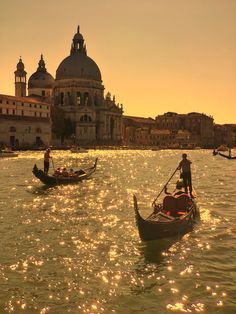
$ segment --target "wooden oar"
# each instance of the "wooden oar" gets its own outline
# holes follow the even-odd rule
[[[179,166],[178,166],[173,173],[169,179],[164,186],[160,192],[156,197],[153,202],[152,205],[154,207],[156,201],[161,194],[163,192],[167,185],[175,174],[178,169],[179,171]]]
[[[51,156],[52,166],[55,173],[55,171],[54,162],[52,157]]]

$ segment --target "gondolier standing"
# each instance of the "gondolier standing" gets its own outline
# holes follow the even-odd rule
[[[51,152],[50,148],[47,148],[44,154],[44,173],[45,173],[47,174],[49,170],[49,164],[50,158],[52,158],[50,155],[50,150]]]
[[[187,158],[187,154],[185,153],[183,154],[182,155],[182,159],[179,164],[178,169],[182,171],[182,177],[184,185],[185,191],[185,193],[188,193],[188,187],[189,189],[190,195],[193,199],[194,196],[192,194],[192,185],[191,172],[191,168],[190,166],[192,162],[188,159]]]

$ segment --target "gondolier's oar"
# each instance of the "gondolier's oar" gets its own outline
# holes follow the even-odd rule
[[[152,204],[153,208],[154,206],[156,201],[161,194],[164,190],[167,185],[175,174],[178,169],[179,171],[179,166],[178,166],[173,173],[169,179],[163,187],[159,194],[157,195]]]
[[[51,156],[52,166],[55,173],[55,171],[54,162],[52,157]]]

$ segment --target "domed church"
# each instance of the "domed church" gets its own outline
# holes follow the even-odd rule
[[[103,87],[101,72],[97,64],[87,55],[87,51],[83,36],[80,32],[79,26],[73,38],[70,53],[60,64],[57,68],[53,91],[53,105],[55,113],[63,111],[66,123],[70,125],[70,136],[74,138],[74,143],[79,144],[96,144],[94,143],[109,144],[120,143],[122,136],[122,118],[123,110],[122,105],[116,104],[115,97],[112,98],[109,92],[104,98],[104,85]]]

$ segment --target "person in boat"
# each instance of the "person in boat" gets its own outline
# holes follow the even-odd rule
[[[179,179],[176,183],[176,187],[173,193],[168,192],[167,187],[167,185],[165,186],[164,193],[167,195],[177,196],[183,194],[185,194],[184,190],[183,192],[184,184],[182,179]]]
[[[59,167],[55,170],[54,175],[57,176],[61,174],[61,168]]]
[[[192,162],[188,159],[187,158],[187,154],[185,153],[183,154],[182,155],[182,159],[179,164],[178,169],[182,171],[181,176],[182,176],[185,192],[187,194],[188,194],[188,190],[189,188],[190,195],[193,199],[192,190],[192,185],[191,170],[191,166]]]
[[[77,176],[77,175],[72,168],[69,170],[69,176],[72,177]]]
[[[67,170],[65,166],[62,170],[61,174],[65,177],[68,177],[69,175],[68,171]]]
[[[47,148],[44,154],[44,173],[45,173],[47,174],[49,170],[49,166],[50,158],[52,158],[50,154],[50,150],[51,152],[50,148]]]

